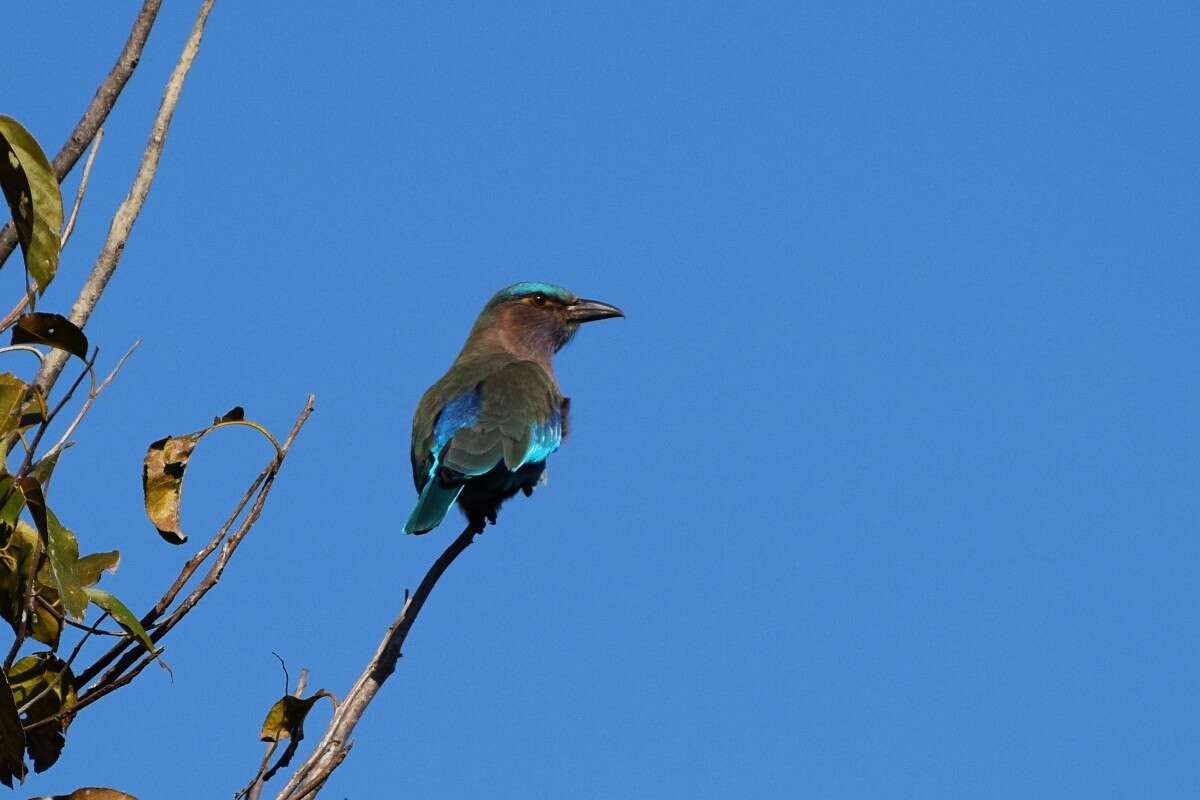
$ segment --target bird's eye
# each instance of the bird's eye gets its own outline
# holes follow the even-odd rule
[[[546,296],[542,293],[537,293],[532,296],[532,300],[534,304],[540,306],[544,306],[546,302]]]

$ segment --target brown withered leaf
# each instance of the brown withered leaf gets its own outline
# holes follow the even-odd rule
[[[12,789],[14,777],[23,782],[26,774],[24,755],[26,740],[13,691],[6,676],[0,670],[0,782]]]
[[[172,544],[182,544],[188,540],[181,528],[179,515],[183,480],[191,455],[199,440],[216,428],[237,424],[255,429],[272,443],[278,451],[278,445],[265,428],[257,423],[246,421],[243,407],[236,406],[224,415],[214,418],[213,424],[199,431],[175,437],[165,437],[150,444],[143,463],[143,487],[146,512],[162,537]]]
[[[43,344],[63,350],[86,361],[89,345],[86,335],[76,325],[60,314],[41,312],[36,312],[21,316],[12,330],[12,344]]]
[[[303,724],[306,716],[318,699],[328,697],[336,705],[336,700],[332,694],[324,690],[320,690],[307,698],[300,698],[290,695],[285,695],[272,705],[263,723],[259,739],[265,742],[277,742],[285,739],[292,738],[299,742],[303,737]]]
[[[13,665],[7,674],[17,706],[37,697],[26,712],[26,719],[31,722],[46,719],[71,710],[77,701],[74,675],[66,664],[52,653],[44,652],[22,658]],[[52,766],[58,759],[65,743],[65,732],[71,720],[69,713],[64,718],[26,732],[28,754],[33,763],[35,772],[40,773]]]
[[[187,536],[181,531],[179,515],[182,483],[188,461],[199,439],[207,432],[207,428],[201,431],[177,437],[166,437],[150,444],[143,465],[143,487],[146,512],[162,537],[173,544],[182,544],[187,541]]]
[[[235,406],[223,415],[219,417],[214,417],[213,424],[215,426],[227,422],[237,422],[245,420],[245,412],[243,407],[239,406]]]

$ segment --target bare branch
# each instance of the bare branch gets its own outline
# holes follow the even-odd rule
[[[150,663],[158,658],[160,651],[151,654],[147,654],[117,680],[98,691],[92,692],[80,697],[77,703],[69,709],[49,717],[23,725],[23,728],[26,732],[63,719],[74,716],[83,708],[95,702],[104,696],[128,684],[142,672]]]
[[[73,306],[69,319],[81,329],[85,326],[118,264],[134,223],[139,215],[154,179],[170,125],[186,77],[198,53],[206,22],[214,0],[204,0],[180,57],[168,81],[144,151],[139,169],[129,193],[114,214],[105,244]],[[56,351],[47,358],[35,381],[47,394],[60,374],[67,356],[63,351]]]
[[[297,435],[315,408],[315,396],[310,395],[283,443],[279,453],[256,479],[233,513],[211,541],[186,563],[179,576],[152,610],[142,617],[143,626],[149,628],[166,610],[207,556],[220,546],[217,557],[204,577],[171,614],[153,629],[149,637],[157,643],[216,585],[232,555],[260,516],[276,477]],[[80,673],[77,680],[79,685],[84,685],[108,667],[96,684],[85,691],[81,698],[88,697],[117,681],[124,672],[135,664],[141,653],[137,649],[121,654],[131,645],[127,639],[116,644],[94,663]],[[228,537],[223,538],[256,490],[252,505],[240,524]]]
[[[24,312],[25,309],[29,304],[31,297],[29,292],[26,292],[16,304],[0,321],[0,333],[14,325]]]
[[[41,351],[31,345],[19,344],[0,347],[0,354],[8,352],[18,352],[16,351],[28,352],[36,356],[40,362],[44,362],[46,356]]]
[[[65,248],[73,232],[81,205],[89,182],[92,166],[103,138],[103,128],[97,131],[83,171],[69,217],[60,236],[60,251]]]
[[[341,704],[337,707],[325,733],[312,754],[296,771],[277,796],[277,800],[300,800],[317,793],[351,749],[350,736],[362,715],[381,687],[394,671],[404,642],[433,588],[449,566],[472,542],[478,531],[469,526],[453,541],[432,565],[413,594],[407,598],[398,616],[389,627],[375,653]]]
[[[96,92],[76,126],[53,160],[52,165],[57,180],[61,182],[72,169],[83,152],[92,141],[110,113],[123,89],[140,61],[144,46],[157,16],[162,0],[145,0],[134,22],[126,42],[116,62]],[[0,266],[4,263],[17,245],[17,237],[14,225],[10,221],[0,232]]]

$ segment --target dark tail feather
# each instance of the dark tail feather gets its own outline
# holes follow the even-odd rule
[[[463,488],[461,484],[451,487],[444,487],[435,475],[430,477],[422,491],[417,503],[404,527],[405,533],[420,534],[429,532],[440,524]]]

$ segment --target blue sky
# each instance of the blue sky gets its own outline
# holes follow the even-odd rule
[[[282,685],[274,649],[316,686],[343,693],[452,529],[417,539],[399,533],[413,501],[406,442],[415,400],[446,367],[487,296],[514,280],[549,280],[624,307],[629,318],[588,327],[559,359],[560,382],[573,399],[573,435],[551,462],[548,489],[514,503],[445,578],[413,631],[398,671],[357,730],[357,746],[326,792],[331,797],[1195,797],[1200,661],[1196,316],[1200,166],[1196,93],[1200,15],[1193,3],[828,3],[316,4],[219,2],[185,91],[154,188],[114,281],[88,330],[108,364],[137,336],[146,342],[89,419],[60,467],[50,502],[90,549],[121,548],[125,562],[106,587],[143,609],[193,550],[165,545],[142,516],[139,468],[148,441],[193,429],[235,404],[282,433],[312,390],[318,410],[295,447],[264,516],[216,590],[168,643],[175,683],[156,671],[80,716],[58,767],[27,782],[27,794],[111,784],[141,796],[222,796],[245,784],[260,758],[257,727]],[[4,47],[4,108],[56,151],[121,46],[137,3],[24,6]],[[133,173],[164,79],[190,26],[194,3],[169,3],[109,126],[78,231],[44,307],[67,309]],[[269,453],[247,430],[205,440],[186,486],[183,522],[197,540],[216,526]],[[0,284],[15,293],[14,260]]]

